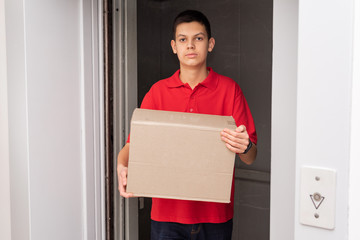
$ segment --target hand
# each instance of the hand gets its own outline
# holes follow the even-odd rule
[[[120,195],[126,198],[133,197],[133,195],[132,193],[128,193],[126,192],[127,180],[128,168],[126,167],[120,167],[119,166],[118,171],[119,187]]]
[[[243,125],[238,126],[235,130],[225,129],[221,132],[221,137],[222,141],[224,141],[227,148],[234,153],[243,154],[249,144],[250,141],[248,133],[245,126]]]

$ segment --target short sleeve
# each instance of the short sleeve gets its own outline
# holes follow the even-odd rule
[[[233,107],[233,113],[232,115],[235,121],[237,126],[244,125],[249,135],[250,139],[253,143],[257,144],[257,135],[253,118],[251,112],[244,95],[241,89],[237,86],[235,93],[235,95]]]
[[[150,90],[145,96],[143,99],[142,104],[141,102],[141,107],[139,108],[146,109],[154,109],[153,100],[152,102],[151,88]],[[127,139],[127,143],[131,142],[130,141],[130,134],[129,134]]]
[[[141,104],[140,108],[145,109],[155,109],[155,107],[153,103],[152,96],[152,90],[151,88],[149,92],[147,92],[147,93],[143,99],[142,103]]]

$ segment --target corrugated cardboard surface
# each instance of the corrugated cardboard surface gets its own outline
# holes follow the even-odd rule
[[[230,200],[235,154],[228,150],[220,137],[220,133],[224,128],[235,129],[236,125],[234,119],[230,116],[223,116],[174,112],[140,109],[136,109],[133,114],[131,122],[131,135],[128,174],[127,192],[131,192],[136,196],[193,200],[228,203]]]

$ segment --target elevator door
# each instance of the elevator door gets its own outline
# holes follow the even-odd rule
[[[216,41],[215,49],[208,57],[208,65],[220,74],[230,77],[236,81],[242,89],[252,112],[257,130],[258,138],[258,155],[255,163],[250,166],[243,164],[237,156],[236,162],[235,179],[235,202],[233,239],[262,240],[269,239],[270,203],[270,157],[271,121],[272,32],[273,0],[229,0],[225,1],[211,0],[137,0],[138,89],[138,100],[139,106],[145,94],[156,81],[171,76],[179,67],[177,58],[171,51],[170,42],[172,35],[172,21],[179,12],[188,9],[194,9],[202,11],[209,19],[212,29],[212,34]],[[140,199],[139,210],[139,239],[144,240],[150,239],[150,220],[151,198]]]

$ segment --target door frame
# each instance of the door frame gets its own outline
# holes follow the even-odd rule
[[[293,186],[295,186],[296,122],[297,58],[297,44],[298,36],[297,32],[298,14],[298,0],[274,0],[273,41],[273,81],[272,90],[271,169],[271,196],[270,219],[270,239],[294,239],[295,191]],[[114,35],[115,66],[114,73],[115,86],[114,99],[119,109],[114,108],[114,121],[120,125],[115,125],[114,146],[115,156],[124,144],[129,131],[129,124],[132,111],[137,105],[137,82],[132,80],[137,79],[136,1],[126,0],[115,0]],[[115,226],[122,226],[115,233],[115,239],[138,239],[138,199],[123,200],[115,190]],[[287,193],[287,202],[283,198],[283,192]],[[295,161],[287,161],[292,158]],[[281,171],[285,168],[289,171]]]
[[[359,145],[359,129],[355,124],[359,118],[359,101],[354,94],[359,88],[359,72],[358,68],[359,58],[359,1],[335,1],[327,3],[295,0],[274,0],[274,28],[272,118],[272,143],[271,214],[270,239],[302,239],[306,238],[347,239],[357,239],[359,235],[357,210],[359,209],[357,202],[360,196],[354,189],[358,189],[359,183],[359,164],[357,159],[360,151],[354,147]],[[336,188],[335,229],[329,231],[300,224],[299,218],[300,206],[299,202],[301,181],[300,176],[301,167],[306,166],[333,168],[337,173]],[[339,133],[335,135],[342,141],[330,151],[326,150],[332,145],[332,131],[326,131],[333,126],[339,126]],[[303,133],[312,133],[310,139]],[[333,109],[337,110],[335,115]],[[335,13],[338,17],[334,18]]]
[[[296,239],[300,233],[295,233],[295,228],[299,225],[296,212],[298,208],[297,203],[298,168],[297,163],[297,123],[298,99],[298,78],[299,4],[300,0],[274,0],[273,25],[273,55],[271,129],[271,159],[270,226],[270,239]],[[119,83],[117,87],[118,97],[123,96],[122,100],[118,99],[120,106],[116,121],[120,122],[120,127],[117,131],[122,134],[115,135],[121,137],[115,141],[115,149],[123,144],[129,130],[129,122],[132,109],[137,106],[136,81],[130,81],[136,79],[136,1],[126,0],[116,0],[119,11],[117,22],[122,19],[121,26],[117,26],[117,36],[120,41],[118,63],[117,77]],[[137,200],[126,202],[119,200],[118,208],[114,212],[122,212],[118,219],[123,219],[120,232],[125,233],[126,239],[137,239],[137,217],[138,205]],[[359,167],[354,164],[355,152],[351,163],[358,168],[352,171],[351,183],[359,184],[354,173]],[[345,180],[349,175],[341,175],[341,188],[350,187]],[[356,224],[356,218],[351,210],[350,224]],[[357,113],[359,112],[353,105],[350,112]],[[354,226],[350,238],[357,234]],[[358,195],[351,195],[353,200],[358,199]],[[355,55],[359,58],[359,47]],[[338,200],[348,196],[337,196]],[[355,139],[356,132],[350,135]],[[359,15],[359,6],[355,14]],[[336,5],[329,5],[333,10]],[[355,73],[352,79],[355,83]],[[350,194],[356,191],[350,189]],[[330,17],[325,14],[323,18]],[[316,160],[311,164],[317,164]],[[341,225],[343,229],[347,226]],[[341,43],[334,41],[335,44]]]
[[[273,68],[272,79],[271,142],[271,153],[270,216],[270,239],[294,239],[295,203],[296,149],[296,122],[297,100],[297,81],[298,15],[299,0],[274,0],[273,25]]]
[[[113,26],[114,40],[113,46],[114,52],[114,69],[113,73],[114,85],[114,159],[114,166],[117,166],[116,157],[120,150],[125,145],[130,129],[130,122],[133,110],[138,106],[137,99],[137,14],[136,1],[130,0],[114,0],[113,9],[114,17],[113,15],[114,22]],[[134,240],[138,239],[138,198],[125,199],[119,195],[117,187],[117,172],[114,170],[114,179],[116,179],[114,186],[114,222],[115,226],[120,226],[119,228],[115,227],[114,239],[119,240]]]

